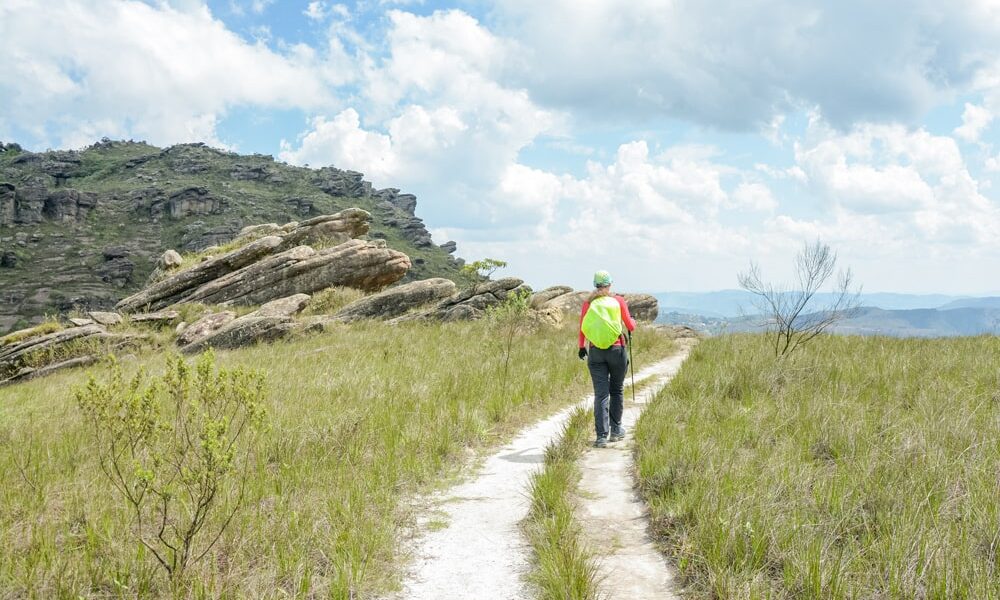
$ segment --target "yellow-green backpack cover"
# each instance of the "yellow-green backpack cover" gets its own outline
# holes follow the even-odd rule
[[[617,299],[610,296],[601,296],[592,301],[582,321],[581,329],[586,339],[594,346],[601,349],[606,349],[612,346],[619,338],[623,331],[621,307]]]

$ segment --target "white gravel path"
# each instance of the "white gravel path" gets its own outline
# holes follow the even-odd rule
[[[596,557],[600,596],[606,598],[627,598],[631,600],[667,600],[679,597],[673,569],[656,547],[649,534],[646,508],[634,488],[631,434],[643,408],[679,369],[689,350],[686,344],[681,353],[657,364],[657,380],[636,394],[634,405],[627,393],[622,422],[628,433],[626,440],[610,444],[605,448],[591,448],[580,459],[581,477],[577,513],[585,542]]]
[[[524,430],[510,443],[483,461],[470,480],[426,500],[434,509],[421,519],[421,530],[412,544],[412,563],[403,583],[402,591],[389,597],[396,599],[417,599],[430,600],[471,599],[526,600],[535,596],[525,578],[529,569],[531,550],[519,527],[529,510],[528,486],[530,477],[543,463],[545,447],[559,435],[574,405]],[[635,374],[635,382],[663,374],[668,365],[680,364],[675,355]],[[593,402],[589,394],[579,405],[588,406]]]

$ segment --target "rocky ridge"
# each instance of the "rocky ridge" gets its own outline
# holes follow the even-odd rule
[[[168,248],[187,253],[231,243],[247,227],[262,223],[304,222],[355,207],[372,215],[366,241],[384,240],[387,245],[410,256],[411,266],[404,277],[407,282],[438,276],[456,280],[461,260],[453,257],[455,243],[435,244],[421,219],[416,214],[417,198],[394,188],[376,189],[360,173],[329,167],[314,169],[290,166],[263,155],[241,155],[196,144],[183,144],[161,149],[142,143],[104,140],[80,151],[28,152],[16,144],[0,144],[0,333],[40,322],[46,314],[111,309],[122,299],[139,291],[157,268],[157,262]],[[306,238],[288,246],[311,244]]]

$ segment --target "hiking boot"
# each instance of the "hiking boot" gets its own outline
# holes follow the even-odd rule
[[[603,448],[607,446],[607,438],[603,437],[597,437],[594,443],[594,447],[599,448]]]
[[[610,436],[609,441],[614,442],[623,440],[626,436],[626,432],[625,428],[620,428],[617,430],[611,432]]]

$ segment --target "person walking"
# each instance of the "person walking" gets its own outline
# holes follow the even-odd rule
[[[624,398],[624,381],[629,362],[626,347],[626,331],[630,335],[636,326],[624,298],[611,292],[612,276],[604,270],[595,272],[593,280],[594,290],[582,306],[578,339],[578,355],[581,360],[586,358],[594,389],[595,447],[605,447],[609,442],[616,442],[624,439],[626,433],[621,423]]]

